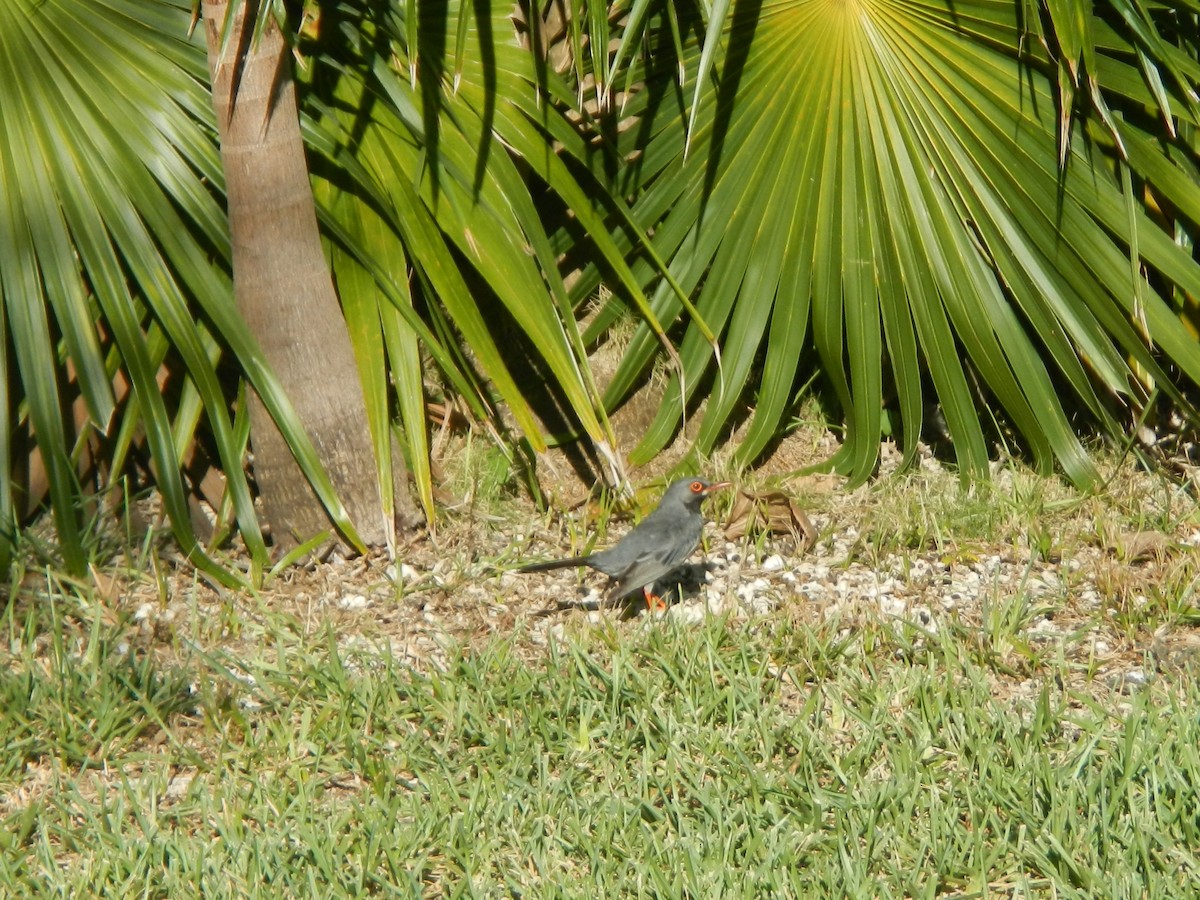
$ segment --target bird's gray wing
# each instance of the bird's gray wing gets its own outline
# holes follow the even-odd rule
[[[660,516],[658,510],[636,526],[612,547],[591,555],[589,562],[595,568],[612,578],[618,578],[632,566],[641,560],[661,554],[672,546],[686,542],[687,525],[671,517]],[[680,534],[681,528],[685,534]]]
[[[603,571],[615,580],[607,594],[608,601],[616,601],[654,582],[680,565],[692,554],[699,542],[702,520],[698,517],[681,520],[652,516],[639,525],[609,551],[604,551]]]

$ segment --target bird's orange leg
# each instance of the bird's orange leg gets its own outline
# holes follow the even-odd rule
[[[648,610],[653,611],[665,611],[667,607],[666,602],[660,597],[653,593],[651,584],[643,587],[643,591]]]

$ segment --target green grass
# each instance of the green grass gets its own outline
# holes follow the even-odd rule
[[[101,627],[84,628],[78,648],[19,654],[0,676],[5,709],[0,734],[9,755],[0,784],[6,795],[28,777],[14,761],[48,771],[54,787],[9,808],[0,857],[0,896],[327,896],[444,894],[451,896],[924,897],[928,896],[1189,897],[1200,874],[1200,694],[1194,682],[1162,678],[1132,696],[1063,690],[1077,675],[1064,660],[1044,662],[1033,680],[997,691],[997,672],[988,667],[990,633],[953,626],[914,644],[898,633],[841,634],[834,623],[817,630],[782,621],[754,626],[716,619],[695,630],[660,622],[619,631],[587,630],[539,658],[524,652],[518,636],[454,655],[444,671],[422,676],[383,655],[344,651],[331,634],[305,638],[282,616],[265,624],[256,659],[195,655],[164,670],[120,647]],[[66,604],[31,612],[48,632]],[[167,786],[182,774],[195,777],[173,797]]]
[[[1195,659],[1135,690],[1116,690],[1092,648],[1097,637],[1120,647],[1125,670],[1161,625],[1180,638],[1197,624],[1195,551],[1178,549],[1160,566],[1139,567],[1104,549],[1111,534],[1158,528],[1175,540],[1194,526],[1197,503],[1180,491],[1130,478],[1087,496],[1018,470],[1008,483],[961,491],[952,473],[894,477],[827,502],[828,533],[847,534],[846,559],[884,568],[908,557],[966,561],[1003,551],[1029,563],[1025,581],[984,586],[977,605],[936,613],[936,631],[853,607],[824,620],[797,603],[761,620],[711,618],[701,625],[562,616],[566,640],[539,647],[523,621],[415,670],[381,645],[369,622],[373,611],[420,615],[403,589],[354,621],[310,605],[324,581],[297,585],[310,599],[289,603],[200,590],[156,564],[149,540],[128,543],[111,580],[76,583],[49,572],[34,597],[26,570],[13,568],[0,632],[0,896],[209,897],[479,896],[564,897],[1194,897],[1200,876],[1200,705]],[[1035,563],[1084,552],[1100,605],[1079,602],[1084,573],[1062,566],[1058,588],[1034,592]],[[141,624],[129,618],[143,600],[165,610],[168,599],[180,618]],[[472,507],[528,520],[489,487]],[[571,547],[584,540],[582,512],[561,524]],[[1028,629],[1049,611],[1060,631],[1043,641]],[[441,615],[467,595],[454,593],[438,610]],[[450,583],[474,577],[451,566]]]

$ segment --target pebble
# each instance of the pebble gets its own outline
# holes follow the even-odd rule
[[[762,571],[768,573],[781,571],[785,565],[783,558],[777,554],[772,554],[762,561],[761,567]]]
[[[347,594],[340,598],[337,602],[338,607],[344,610],[360,610],[365,608],[372,603],[365,595],[359,594]]]
[[[1049,617],[1041,617],[1033,622],[1028,629],[1031,636],[1036,639],[1045,641],[1059,636],[1063,633],[1063,629],[1058,626]]]
[[[688,602],[675,605],[668,609],[668,616],[672,619],[685,625],[698,625],[704,621],[707,615],[706,605]]]
[[[913,606],[910,611],[913,620],[921,627],[932,634],[936,634],[938,630],[937,622],[932,612],[928,607],[922,606]]]
[[[1109,686],[1117,690],[1129,692],[1144,688],[1154,680],[1154,675],[1139,667],[1123,672],[1114,673],[1106,679]]]
[[[751,598],[747,605],[749,612],[757,616],[765,616],[775,609],[777,605],[770,597],[763,595],[758,595]]]
[[[172,777],[168,783],[164,795],[165,799],[172,800],[179,800],[186,796],[188,790],[195,777],[195,773],[181,773]]]
[[[719,615],[726,611],[728,604],[724,594],[713,591],[709,591],[706,600],[706,604],[709,612],[714,615]]]

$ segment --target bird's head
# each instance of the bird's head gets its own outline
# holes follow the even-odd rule
[[[671,484],[664,496],[664,502],[668,499],[679,502],[687,506],[698,506],[710,493],[731,486],[731,482],[712,482],[699,477],[693,476],[677,480]]]

